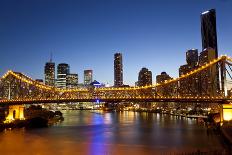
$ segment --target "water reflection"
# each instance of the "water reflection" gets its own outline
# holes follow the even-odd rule
[[[127,154],[131,153],[136,154],[149,154],[173,152],[186,152],[196,150],[216,150],[223,150],[224,146],[221,137],[213,134],[207,135],[206,129],[204,127],[197,125],[197,123],[194,119],[190,119],[152,113],[121,112],[117,113],[100,113],[88,111],[64,111],[65,121],[49,128],[30,130],[13,130],[0,133],[0,146],[1,154],[28,154]]]

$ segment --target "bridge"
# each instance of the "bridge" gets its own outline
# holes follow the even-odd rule
[[[226,84],[228,80],[232,80],[232,58],[225,55],[204,64],[177,78],[172,78],[161,83],[157,83],[153,85],[142,86],[138,87],[104,87],[100,88],[94,87],[83,88],[65,89],[49,86],[34,80],[31,78],[19,72],[9,71],[0,78],[0,105],[8,105],[16,108],[11,108],[20,110],[19,106],[14,105],[18,105],[40,103],[50,103],[73,102],[119,102],[126,101],[149,102],[186,102],[209,103],[215,103],[224,104],[232,102],[232,96],[227,94]]]

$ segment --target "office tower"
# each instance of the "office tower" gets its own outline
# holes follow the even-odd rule
[[[183,96],[191,96],[196,95],[200,92],[198,90],[199,76],[197,75],[192,75],[192,76],[185,79],[182,79],[179,84],[180,84],[180,89],[179,94]],[[186,62],[187,64],[180,66],[179,71],[179,75],[180,77],[197,68],[198,66],[199,61],[198,60],[198,50],[196,49],[191,49],[186,52]]]
[[[55,63],[51,61],[53,60],[51,58],[49,63],[48,61],[45,65],[44,70],[45,81],[45,85],[54,86],[55,86]]]
[[[67,74],[66,81],[67,79],[67,84],[66,82],[67,88],[77,88],[78,82],[78,74]]]
[[[214,49],[215,50],[215,54],[214,58],[217,58],[218,56],[217,36],[216,25],[216,13],[215,9],[211,9],[211,10],[206,11],[201,14],[201,27],[202,45],[202,51],[207,48],[210,47]]]
[[[198,50],[196,49],[191,49],[187,51],[186,54],[186,61],[188,65],[192,68],[193,68],[197,67],[198,63]]]
[[[202,55],[208,55],[210,58],[212,60],[216,58],[218,58],[218,53],[217,38],[216,21],[216,13],[215,9],[211,9],[211,10],[206,11],[201,14],[201,26],[202,44],[202,51],[203,51]],[[217,74],[213,78],[215,79],[210,79],[215,81],[216,85],[214,89],[217,89],[213,91],[220,91],[219,76],[219,70],[218,66],[216,66],[216,70],[211,75]],[[206,54],[205,50],[205,49],[209,49],[211,48],[215,50],[207,50],[206,51],[208,51],[207,54]],[[213,53],[208,53],[211,52]]]
[[[176,95],[177,85],[176,83],[173,83],[169,84],[163,87],[161,86],[156,88],[157,92],[158,95],[162,97],[163,96],[168,97],[172,97]],[[158,83],[162,85],[162,83],[168,82],[166,81],[173,79],[165,72],[161,72],[161,74],[156,76],[156,81],[157,85]],[[168,103],[167,105],[167,101],[166,103],[160,103],[157,105],[164,107],[164,108],[168,107],[173,106],[173,103],[168,102]]]
[[[218,75],[218,70],[217,66],[213,65],[210,69],[204,70],[202,71],[200,76],[201,84],[200,91],[201,95],[214,96],[215,96],[217,91],[218,91],[218,83],[217,79]],[[203,66],[213,60],[214,60],[216,51],[212,48],[206,48],[200,53],[199,60],[199,67]]]
[[[93,71],[91,70],[84,70],[84,85],[89,85],[93,80]]]
[[[152,72],[150,71],[146,68],[142,68],[139,73],[138,80],[138,86],[141,86],[152,85]]]
[[[57,77],[56,86],[59,88],[66,88],[67,83],[67,79],[66,79],[68,74],[70,73],[70,68],[68,64],[64,63],[60,63],[59,65],[58,63],[57,70]]]
[[[165,72],[161,72],[161,74],[156,76],[156,83],[162,83],[166,81],[166,80],[170,80],[172,78]]]
[[[122,58],[122,54],[120,53],[115,53],[114,56],[114,86],[117,87],[122,86],[123,84],[123,67]]]

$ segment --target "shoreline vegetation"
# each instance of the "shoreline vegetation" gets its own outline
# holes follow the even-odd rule
[[[21,128],[25,127],[26,129],[35,128],[40,128],[47,127],[51,125],[64,120],[63,114],[59,111],[50,111],[46,109],[45,109],[38,105],[39,106],[32,105],[24,111],[25,120],[15,120],[11,122],[5,124],[3,119],[0,123],[0,132],[6,130],[4,129],[8,129],[10,130],[16,128]]]

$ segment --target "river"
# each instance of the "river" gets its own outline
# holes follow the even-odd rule
[[[222,152],[226,147],[221,136],[207,131],[205,127],[199,125],[195,119],[191,119],[153,113],[124,112],[119,112],[105,113],[89,111],[62,111],[65,119],[64,121],[47,128],[35,129],[25,130],[27,129],[20,129],[8,130],[0,133],[0,154],[3,155],[30,155],[34,154],[38,155],[69,154],[67,155],[80,154],[108,155],[115,154],[126,155],[153,154],[174,154],[195,152],[198,150],[203,151],[215,151]]]

